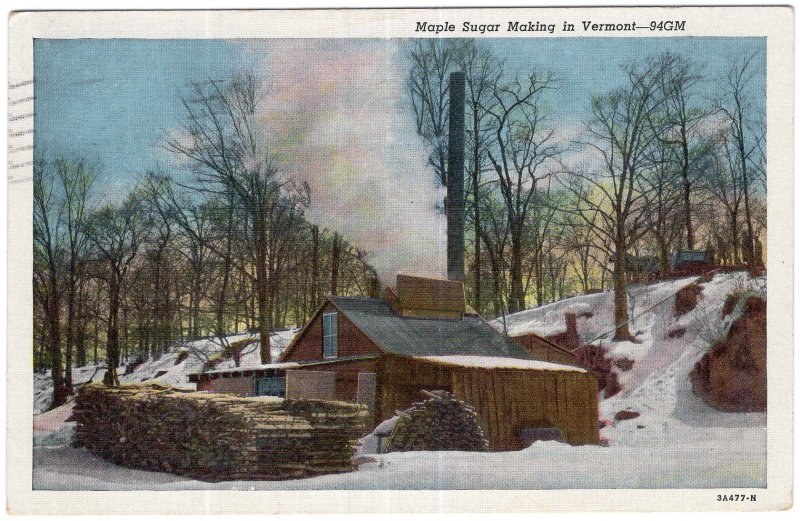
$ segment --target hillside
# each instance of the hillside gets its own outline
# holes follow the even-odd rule
[[[613,420],[618,412],[626,409],[640,413],[635,419],[614,422],[600,432],[614,444],[635,446],[664,445],[679,439],[694,440],[698,443],[721,442],[739,443],[749,438],[729,428],[753,428],[763,431],[766,427],[765,413],[724,413],[710,407],[692,392],[689,377],[691,370],[713,341],[725,335],[737,313],[722,318],[722,309],[726,296],[735,291],[748,290],[758,292],[766,292],[765,277],[751,279],[746,272],[716,274],[710,282],[703,283],[696,308],[681,316],[676,316],[674,293],[698,279],[694,277],[631,287],[630,330],[636,337],[636,342],[612,342],[613,318],[613,294],[609,292],[576,297],[507,316],[505,324],[510,335],[534,332],[548,335],[565,329],[564,312],[591,313],[590,318],[578,318],[578,332],[585,343],[607,333],[604,337],[593,342],[608,348],[611,359],[626,359],[634,362],[627,372],[615,367],[622,391],[600,402],[601,419]],[[492,323],[500,330],[504,327],[501,319]],[[749,433],[761,439],[760,433]]]
[[[206,361],[218,357],[224,359],[215,365],[216,369],[235,367],[235,362],[231,358],[223,358],[224,344],[217,338],[208,338],[199,340],[174,344],[158,359],[150,358],[127,375],[125,365],[118,368],[121,383],[157,382],[180,387],[195,388],[188,381],[188,374],[200,372]],[[40,414],[48,409],[52,399],[52,380],[49,374],[34,373],[34,414]],[[236,334],[225,338],[227,344],[252,338],[254,342],[243,349],[239,365],[243,368],[254,367],[260,365],[257,337],[255,334]],[[91,381],[97,382],[102,380],[106,370],[105,365],[96,366],[91,365],[73,369],[73,381],[76,386]],[[271,356],[274,361],[293,338],[298,329],[289,329],[271,333]]]

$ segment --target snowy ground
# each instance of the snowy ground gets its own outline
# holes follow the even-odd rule
[[[188,374],[200,372],[205,361],[216,356],[225,349],[222,343],[217,337],[178,344],[173,346],[157,360],[151,359],[138,367],[130,375],[125,375],[125,366],[119,367],[118,372],[121,383],[155,382],[180,387],[194,388],[194,384],[189,384]],[[52,399],[52,380],[49,374],[34,373],[34,414],[38,414],[48,409]],[[240,362],[242,369],[261,365],[256,334],[239,334],[228,336],[225,340],[230,343],[250,338],[255,341],[243,350]],[[78,385],[91,381],[100,383],[105,373],[105,365],[98,366],[89,366],[73,369],[73,384]],[[271,358],[275,361],[299,329],[294,328],[271,333]],[[226,359],[214,367],[220,369],[235,367],[234,360]],[[179,354],[187,351],[186,359],[176,365]]]
[[[719,275],[705,285],[698,308],[680,318],[674,317],[672,293],[696,279],[692,278],[636,287],[632,291],[632,331],[637,334],[637,342],[604,342],[614,356],[634,360],[633,369],[619,374],[623,389],[619,395],[600,401],[600,419],[613,419],[615,413],[626,408],[642,414],[635,419],[612,422],[600,432],[611,444],[607,447],[593,446],[573,447],[555,442],[540,442],[519,452],[476,453],[456,452],[419,452],[370,455],[357,472],[290,481],[204,483],[168,474],[139,471],[116,466],[81,450],[62,445],[58,434],[41,434],[34,450],[34,489],[126,490],[131,489],[168,490],[185,489],[537,489],[590,488],[722,488],[766,486],[766,414],[721,413],[709,407],[692,393],[687,374],[712,341],[726,332],[731,320],[719,321],[724,297],[735,290],[760,288],[764,279],[750,280],[745,273]],[[578,320],[579,333],[586,341],[612,329],[612,295],[598,294],[570,299],[507,317],[508,330],[555,332],[563,329],[564,311],[593,311],[592,318]],[[48,424],[57,432],[63,413],[51,411],[55,419]],[[686,328],[685,335],[670,340],[666,334],[676,328]]]

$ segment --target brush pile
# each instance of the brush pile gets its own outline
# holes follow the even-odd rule
[[[488,442],[480,425],[474,409],[445,391],[424,392],[429,398],[421,402],[416,402],[408,409],[400,413],[394,428],[386,440],[384,452],[401,451],[439,451],[448,450],[471,451],[484,451],[488,449]]]
[[[357,404],[308,400],[287,400],[269,397],[242,398],[221,394],[188,392],[154,384],[113,387],[92,384],[81,387],[72,416],[77,422],[75,445],[120,465],[155,471],[164,471],[210,481],[229,480],[278,480],[354,470],[352,457],[358,438],[367,427],[368,415],[365,407]]]

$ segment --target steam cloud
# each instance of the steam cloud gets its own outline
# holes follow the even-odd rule
[[[444,220],[434,208],[444,194],[436,186],[423,141],[416,135],[412,114],[406,100],[405,72],[402,66],[399,44],[388,40],[271,40],[249,48],[263,56],[257,73],[263,76],[267,88],[260,120],[284,169],[293,179],[309,183],[312,202],[307,215],[313,222],[338,232],[359,248],[372,252],[370,260],[384,284],[393,284],[397,272],[439,277],[445,274],[446,230]]]

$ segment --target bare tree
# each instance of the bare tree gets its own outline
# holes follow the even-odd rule
[[[492,140],[493,132],[488,112],[494,108],[496,103],[493,93],[493,87],[499,79],[503,68],[502,62],[491,51],[478,45],[475,40],[470,40],[465,43],[463,50],[457,54],[458,67],[465,73],[466,81],[465,95],[467,115],[466,146],[467,150],[466,165],[468,176],[468,194],[467,221],[471,223],[473,236],[474,307],[478,312],[482,312],[484,304],[482,297],[482,280],[481,199],[487,192],[482,175],[487,169],[486,152]]]
[[[429,162],[442,186],[447,186],[447,164],[448,152],[447,148],[448,138],[447,134],[449,122],[449,75],[456,63],[456,51],[454,42],[436,38],[415,40],[410,51],[411,66],[408,78],[408,86],[417,132],[423,138],[430,148]]]
[[[681,152],[670,146],[658,142],[653,144],[650,161],[651,166],[642,177],[642,193],[648,210],[645,214],[647,228],[655,243],[661,271],[666,272],[670,267],[670,253],[674,244],[684,235],[694,244],[694,228],[691,224],[691,212],[687,213],[688,208],[685,189],[687,185],[684,176],[676,171],[674,167],[677,157]]]
[[[509,242],[509,225],[504,206],[496,197],[483,197],[480,202],[482,207],[481,213],[484,217],[482,225],[480,229],[481,239],[485,246],[492,277],[492,298],[493,316],[499,316],[505,313],[508,291],[506,279],[507,265],[506,259]]]
[[[64,227],[67,256],[66,292],[67,296],[67,317],[65,343],[65,387],[68,394],[72,394],[72,374],[73,356],[77,331],[80,329],[77,314],[78,309],[79,271],[85,255],[88,241],[86,230],[88,220],[93,210],[90,199],[90,191],[96,177],[95,171],[82,160],[73,162],[58,158],[56,162],[56,173],[60,182],[60,189],[63,195],[64,213]],[[79,365],[85,365],[85,351],[81,350],[78,354]]]
[[[64,207],[58,196],[52,167],[42,156],[35,158],[33,169],[33,226],[34,278],[34,294],[42,306],[45,325],[43,333],[47,343],[47,353],[50,365],[53,385],[53,396],[52,407],[57,407],[66,402],[68,394],[64,384],[62,372],[61,329],[61,299],[63,292],[59,278],[59,271],[64,259],[63,232]]]
[[[723,209],[726,218],[728,229],[728,237],[723,237],[719,230],[714,231],[714,235],[718,258],[723,262],[734,264],[740,262],[740,250],[741,240],[740,223],[744,189],[740,169],[737,163],[738,157],[735,144],[731,142],[729,130],[721,130],[716,137],[716,144],[707,178],[710,190]]]
[[[755,239],[751,201],[752,184],[754,179],[753,164],[760,166],[761,148],[761,111],[753,102],[750,95],[755,82],[756,72],[754,64],[756,53],[738,61],[732,66],[722,84],[722,97],[716,101],[716,106],[725,117],[729,126],[730,139],[736,153],[735,165],[741,180],[741,186],[744,204],[745,220],[747,231],[742,242],[742,251],[748,264],[754,261],[754,243]]]
[[[510,290],[508,302],[508,311],[515,312],[525,308],[525,291],[523,279],[523,243],[526,222],[535,202],[535,197],[542,184],[546,184],[555,172],[558,159],[564,150],[555,142],[553,126],[546,118],[544,111],[543,94],[555,86],[552,75],[533,72],[521,81],[517,78],[508,82],[494,85],[492,94],[496,104],[488,113],[493,120],[494,142],[492,149],[486,152],[496,173],[500,197],[504,204],[508,221],[510,242]]]
[[[523,242],[526,255],[523,256],[524,271],[526,275],[524,282],[525,294],[529,294],[529,287],[533,284],[537,307],[543,305],[547,300],[546,292],[548,280],[547,265],[554,265],[550,254],[557,240],[561,238],[561,229],[558,218],[561,196],[548,186],[543,189],[538,190],[533,199],[530,212],[525,227]]]
[[[188,120],[181,133],[170,136],[165,145],[167,149],[192,161],[196,165],[198,183],[197,190],[220,195],[232,194],[235,208],[242,213],[248,226],[247,235],[254,258],[254,273],[251,277],[255,284],[261,345],[261,363],[270,363],[269,334],[273,313],[270,307],[271,296],[275,294],[277,281],[269,269],[277,266],[280,245],[286,242],[278,239],[282,225],[272,219],[276,217],[294,217],[306,201],[307,187],[300,187],[296,192],[302,195],[285,198],[283,192],[290,185],[278,176],[278,165],[274,155],[268,151],[256,116],[261,95],[254,75],[248,74],[233,79],[226,85],[212,79],[204,84],[193,84],[189,95],[183,97],[182,102]],[[251,274],[245,267],[238,266],[243,272]]]
[[[661,95],[665,99],[661,109],[655,116],[661,129],[656,131],[660,142],[674,149],[674,154],[665,154],[665,159],[670,158],[670,167],[674,166],[680,180],[683,223],[685,235],[685,244],[688,249],[694,249],[696,245],[696,232],[693,220],[692,198],[698,188],[697,184],[702,177],[702,171],[692,167],[696,153],[702,153],[702,136],[698,128],[709,113],[697,104],[697,87],[702,78],[696,64],[691,60],[681,56],[668,53],[662,56],[664,63],[664,72],[661,76]]]
[[[642,184],[643,175],[651,166],[651,159],[647,153],[660,131],[653,126],[652,117],[664,102],[664,94],[660,87],[665,68],[669,66],[669,58],[662,56],[648,59],[642,65],[632,64],[623,68],[627,84],[606,94],[592,99],[592,119],[586,127],[590,138],[585,144],[600,157],[600,169],[596,171],[574,171],[569,182],[564,185],[574,195],[575,206],[570,210],[582,218],[597,236],[601,243],[608,242],[613,245],[614,268],[613,272],[615,320],[615,340],[628,340],[632,338],[628,325],[626,259],[628,248],[646,232],[645,222],[647,211]]]
[[[101,275],[106,284],[108,295],[108,310],[106,347],[107,371],[103,381],[108,385],[119,385],[117,371],[120,361],[120,312],[124,289],[129,271],[143,241],[148,226],[142,218],[143,214],[139,190],[134,189],[125,200],[118,205],[107,204],[94,213],[89,225],[89,238],[95,249],[98,256],[106,265],[105,272]]]

